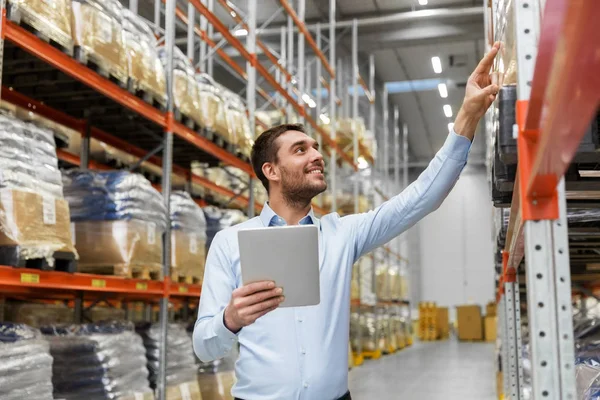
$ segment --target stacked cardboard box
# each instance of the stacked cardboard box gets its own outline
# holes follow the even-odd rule
[[[483,340],[483,324],[480,305],[464,305],[462,306],[457,306],[457,314],[458,336],[459,340],[476,341]]]

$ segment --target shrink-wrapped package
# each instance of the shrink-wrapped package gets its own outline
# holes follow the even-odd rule
[[[171,196],[170,210],[171,216],[171,240],[172,258],[171,267],[176,273],[194,278],[201,281],[204,274],[204,270],[206,254],[206,220],[202,209],[196,204],[188,193],[179,191],[175,191]]]

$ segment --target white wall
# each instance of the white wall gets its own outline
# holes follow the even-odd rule
[[[483,305],[494,298],[494,285],[492,223],[492,207],[485,172],[480,169],[471,169],[467,166],[453,190],[439,209],[422,220],[418,225],[420,255],[419,259],[420,279],[420,295],[417,301],[435,301],[438,305],[450,307],[451,320],[455,318],[453,306],[472,303]]]

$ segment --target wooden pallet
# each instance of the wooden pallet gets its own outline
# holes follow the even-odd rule
[[[132,94],[141,99],[153,107],[158,109],[163,112],[167,111],[166,110],[166,99],[162,97],[157,94],[152,90],[131,77],[129,77],[127,83],[127,90]]]
[[[25,258],[22,253],[20,246],[0,246],[0,265],[11,266],[17,268],[26,268],[44,270],[52,270],[73,273],[77,271],[77,265],[76,254],[69,252],[54,252],[52,257],[54,261],[52,266],[46,258]]]
[[[125,278],[148,280],[162,280],[163,276],[162,271],[162,267],[154,266],[141,266],[111,265],[79,265],[78,272],[88,273],[102,275],[108,275],[119,276]]]
[[[94,54],[88,52],[80,46],[75,46],[73,56],[78,62],[86,66],[105,78],[116,84],[122,88],[127,90],[128,80],[127,76],[120,76],[117,74],[112,66],[106,64]]]
[[[194,284],[200,284],[202,280],[202,278],[198,277],[199,276],[184,273],[177,271],[172,271],[171,274],[171,281],[175,283]]]
[[[381,358],[382,354],[381,350],[377,350],[372,352],[370,351],[363,351],[363,353],[362,354],[364,359],[373,359],[373,360]]]

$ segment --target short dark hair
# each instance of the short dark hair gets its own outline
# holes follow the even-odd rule
[[[275,144],[276,139],[286,132],[289,131],[297,131],[305,133],[304,125],[300,124],[284,124],[275,126],[263,132],[256,140],[252,148],[251,156],[251,160],[254,172],[265,188],[269,193],[269,182],[268,180],[262,171],[262,167],[265,163],[269,162],[273,163],[277,162],[277,153],[279,149]]]

